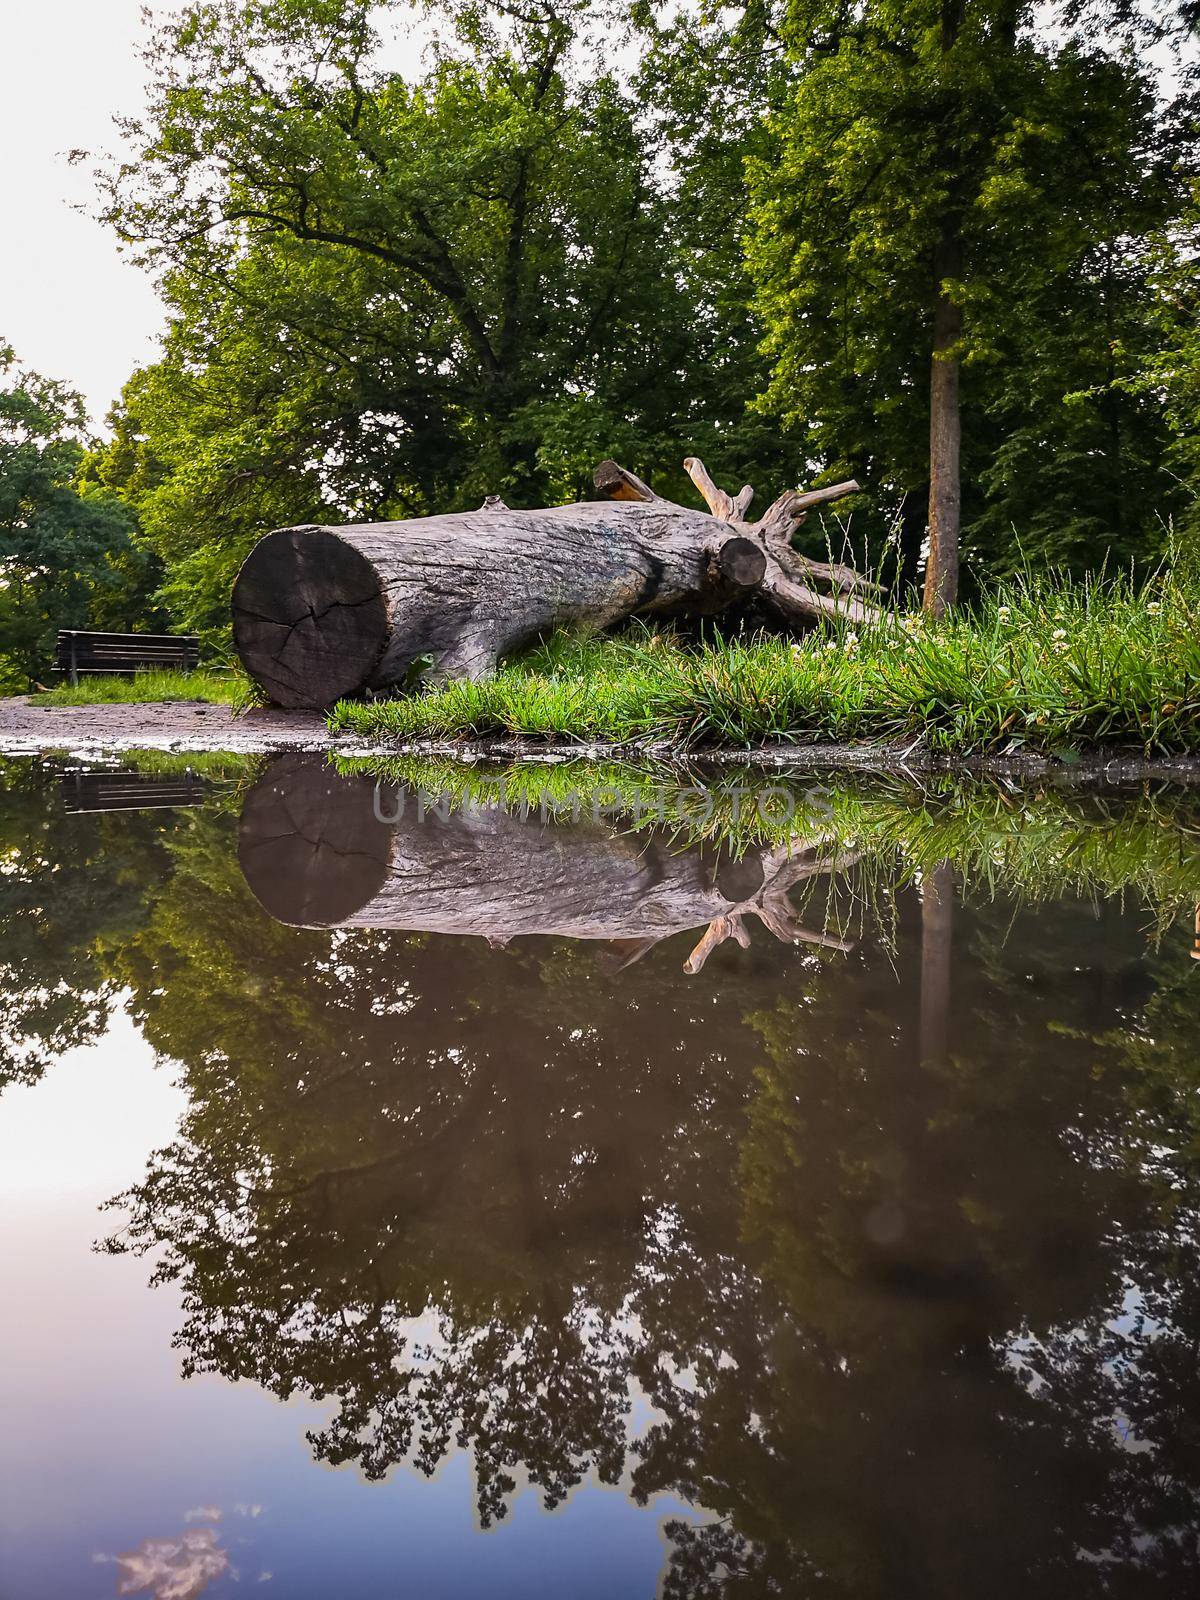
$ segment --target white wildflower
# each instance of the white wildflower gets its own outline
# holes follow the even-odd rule
[[[1055,629],[1052,635],[1052,639],[1055,641],[1065,641],[1067,638],[1067,634],[1066,629]]]
[[[1002,605],[998,607],[997,615],[1000,622],[1007,623],[1011,621],[1011,609],[1006,605]]]
[[[1150,601],[1147,606],[1147,612],[1151,615],[1158,615],[1161,611],[1161,603],[1157,601]]]

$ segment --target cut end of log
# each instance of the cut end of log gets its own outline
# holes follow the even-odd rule
[[[712,576],[719,587],[737,591],[758,588],[765,574],[767,561],[766,553],[761,545],[749,538],[734,537],[724,540],[711,555]]]
[[[374,803],[375,785],[367,777],[342,775],[309,754],[278,757],[246,797],[239,826],[238,857],[248,885],[261,905],[273,919],[292,926],[325,927],[341,924],[377,894],[389,873],[391,831],[377,816]]]
[[[264,687],[274,703],[286,707],[326,707],[368,683],[387,646],[390,627],[378,577],[368,559],[331,529],[313,526],[279,530],[262,539],[248,555],[235,582],[232,599],[234,641],[248,672]]]

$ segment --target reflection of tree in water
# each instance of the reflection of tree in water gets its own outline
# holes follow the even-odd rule
[[[1175,1158],[1196,989],[1171,988],[1177,1053],[1142,1047],[1165,987],[1147,988],[1132,922],[1070,905],[1009,923],[1006,909],[958,914],[949,1055],[920,1065],[917,907],[906,902],[896,977],[883,953],[718,952],[699,990],[665,950],[611,982],[582,947],[537,940],[493,954],[478,941],[288,930],[262,917],[219,849],[196,851],[125,964],[152,1042],[186,1063],[192,1103],[184,1128],[135,1193],[127,1244],[166,1246],[158,1273],[182,1284],[186,1365],[334,1401],[315,1452],[377,1477],[405,1458],[430,1472],[452,1447],[472,1450],[481,1519],[500,1517],[522,1473],[554,1504],[591,1470],[643,1500],[669,1490],[716,1514],[710,1523],[672,1528],[670,1595],[1132,1593],[1181,1580],[1197,1553],[1195,1408],[1194,1167]],[[630,1439],[631,1383],[654,1401],[652,1426]]]
[[[624,1467],[628,1355],[616,1326],[645,1259],[645,1218],[672,1205],[693,1216],[716,1159],[728,1166],[729,1123],[740,1100],[739,1073],[704,1044],[705,1019],[669,1002],[635,971],[618,990],[598,979],[591,959],[570,948],[505,953],[500,961],[475,943],[372,935],[350,941],[280,929],[246,912],[222,918],[207,960],[242,978],[253,999],[212,1005],[211,978],[181,964],[145,1021],[156,1045],[188,1062],[194,1100],[185,1138],[156,1165],[141,1195],[141,1228],[172,1243],[171,1268],[183,1269],[191,1319],[185,1340],[194,1365],[254,1377],[279,1391],[341,1392],[338,1416],[318,1448],[378,1474],[406,1453],[419,1421],[419,1459],[430,1466],[464,1429],[477,1446],[482,1514],[499,1512],[513,1469],[523,1463],[553,1502],[594,1463],[612,1477]],[[440,1313],[436,1361],[412,1363],[405,1321],[434,1305]],[[178,933],[199,926],[200,905],[179,905]],[[736,1241],[732,1196],[725,1232]]]
[[[147,919],[147,886],[167,870],[163,836],[176,822],[162,814],[66,816],[58,799],[56,779],[43,768],[26,761],[0,761],[0,863],[0,1090],[8,1082],[35,1080],[55,1056],[99,1037],[107,1022],[116,988],[103,966],[103,950],[126,942]]]
[[[992,916],[973,919],[972,949],[955,963],[955,1050],[946,1062],[920,1070],[906,1050],[878,1048],[888,1017],[839,1045],[806,1005],[783,1002],[754,1020],[768,1052],[741,1157],[746,1242],[767,1252],[761,1271],[780,1297],[765,1385],[746,1402],[762,1419],[729,1465],[728,1440],[716,1434],[684,1491],[724,1514],[718,1528],[677,1531],[693,1593],[717,1592],[699,1578],[719,1560],[743,1571],[746,1593],[822,1592],[822,1585],[855,1593],[1141,1592],[1151,1577],[1180,1580],[1196,1559],[1198,1462],[1172,1483],[1161,1456],[1124,1449],[1113,1419],[1129,1415],[1157,1353],[1140,1329],[1132,1332],[1131,1363],[1113,1369],[1112,1314],[1122,1306],[1128,1280],[1152,1277],[1159,1215],[1127,1132],[1127,1086],[1087,1042],[1057,1031],[1089,1026],[1099,991],[1109,993],[1108,1016],[1131,999],[1131,970],[1102,959],[1105,942],[1079,912],[1019,919],[1002,947]],[[1160,1421],[1178,1440],[1178,1392],[1165,1401]],[[1047,967],[1033,943],[1035,925],[1055,954]],[[1161,1535],[1178,1525],[1182,1543]]]
[[[1198,1129],[1197,968],[1176,936],[1144,962],[1138,917],[1068,905],[1015,919],[1005,907],[956,912],[946,1052],[919,1049],[920,910],[905,893],[896,972],[871,943],[848,957],[775,947],[719,948],[698,980],[679,973],[687,935],[611,979],[587,946],[534,939],[493,954],[478,940],[286,929],[262,915],[237,870],[229,816],[47,818],[39,796],[18,789],[5,822],[10,878],[1,884],[11,1043],[42,1054],[90,1036],[122,987],[155,1047],[185,1064],[192,1109],[133,1197],[132,1245],[163,1244],[160,1273],[181,1281],[186,1364],[333,1401],[315,1451],[378,1476],[405,1458],[430,1471],[455,1446],[472,1450],[481,1518],[498,1518],[524,1475],[554,1504],[592,1469],[644,1500],[667,1490],[715,1513],[704,1525],[674,1528],[665,1589],[674,1596],[791,1594],[1140,1593],[1181,1584],[1197,1557]],[[631,1440],[631,1384],[655,1403],[651,1427]]]

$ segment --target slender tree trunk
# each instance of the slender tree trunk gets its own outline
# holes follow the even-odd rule
[[[934,252],[935,298],[930,393],[930,445],[929,548],[924,595],[924,610],[937,617],[956,601],[958,591],[961,484],[960,477],[961,423],[959,393],[959,358],[954,352],[963,331],[962,310],[945,290],[945,279],[958,277],[961,266],[961,247],[955,232],[946,232]]]
[[[962,310],[946,291],[946,281],[960,278],[962,265],[961,241],[955,217],[944,217],[933,257],[934,305],[930,393],[930,453],[929,548],[924,595],[924,610],[937,618],[957,599],[959,567],[960,497],[960,454],[959,359],[954,351],[962,332]],[[940,0],[940,31],[943,60],[954,50],[963,20],[964,0]],[[947,150],[951,187],[954,179],[954,156]]]

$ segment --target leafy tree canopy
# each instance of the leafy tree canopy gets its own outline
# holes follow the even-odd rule
[[[390,518],[470,507],[492,492],[519,506],[583,495],[595,460],[613,453],[682,498],[679,459],[696,450],[720,477],[784,483],[824,471],[868,483],[873,537],[898,510],[909,573],[928,523],[933,379],[954,368],[965,552],[979,574],[1009,571],[1026,558],[1081,567],[1158,557],[1170,517],[1187,515],[1194,475],[1188,186],[1195,180],[1195,82],[1183,71],[1170,107],[1150,63],[1195,19],[1186,6],[1086,0],[1049,9],[1020,0],[880,0],[849,8],[826,1],[615,10],[600,0],[534,0],[511,6],[444,0],[427,13],[432,37],[419,79],[396,71],[387,35],[410,16],[395,0],[203,0],[163,27],[149,53],[154,96],[145,119],[123,124],[130,157],[104,176],[104,215],[159,282],[171,315],[161,360],[131,380],[87,476],[126,497],[168,573],[163,595],[177,621],[225,635],[230,583],[250,543],[266,528],[299,521]],[[641,28],[641,64],[622,42],[623,17]]]
[[[961,364],[964,540],[981,567],[1011,569],[1021,554],[1093,567],[1111,550],[1121,558],[1151,556],[1180,497],[1167,463],[1171,423],[1155,393],[1129,384],[1157,342],[1148,239],[1177,213],[1188,155],[1186,95],[1166,112],[1143,47],[1171,32],[1179,18],[1145,17],[1126,6],[1080,5],[1047,10],[1008,0],[925,0],[846,7],[813,0],[781,7],[754,1],[730,16],[658,33],[653,55],[691,187],[702,202],[716,147],[744,155],[748,180],[746,254],[772,374],[759,403],[831,474],[864,476],[887,509],[904,502],[913,545],[924,527],[930,468],[930,365],[935,305],[944,293],[960,320],[941,358]],[[752,92],[765,115],[748,130],[744,112],[705,122],[698,63]]]
[[[20,692],[52,664],[56,631],[61,627],[120,626],[139,606],[147,575],[148,562],[131,544],[132,515],[113,493],[79,481],[86,418],[81,397],[64,385],[19,367],[12,348],[0,342],[0,691]]]
[[[147,537],[169,566],[168,599],[189,622],[223,626],[230,580],[250,540],[267,526],[325,516],[369,519],[465,508],[496,492],[515,504],[563,500],[584,492],[594,463],[612,452],[654,474],[710,443],[731,412],[724,372],[744,358],[713,308],[692,290],[631,94],[595,53],[576,71],[586,21],[574,5],[545,0],[506,13],[461,11],[434,45],[428,72],[415,84],[381,64],[377,27],[391,7],[303,0],[248,4],[219,0],[194,7],[160,34],[151,59],[157,91],[146,122],[125,126],[136,158],[110,175],[106,215],[159,277],[172,314],[163,360],[130,383],[101,476],[126,488],[142,514]],[[746,430],[750,455],[764,429]]]

